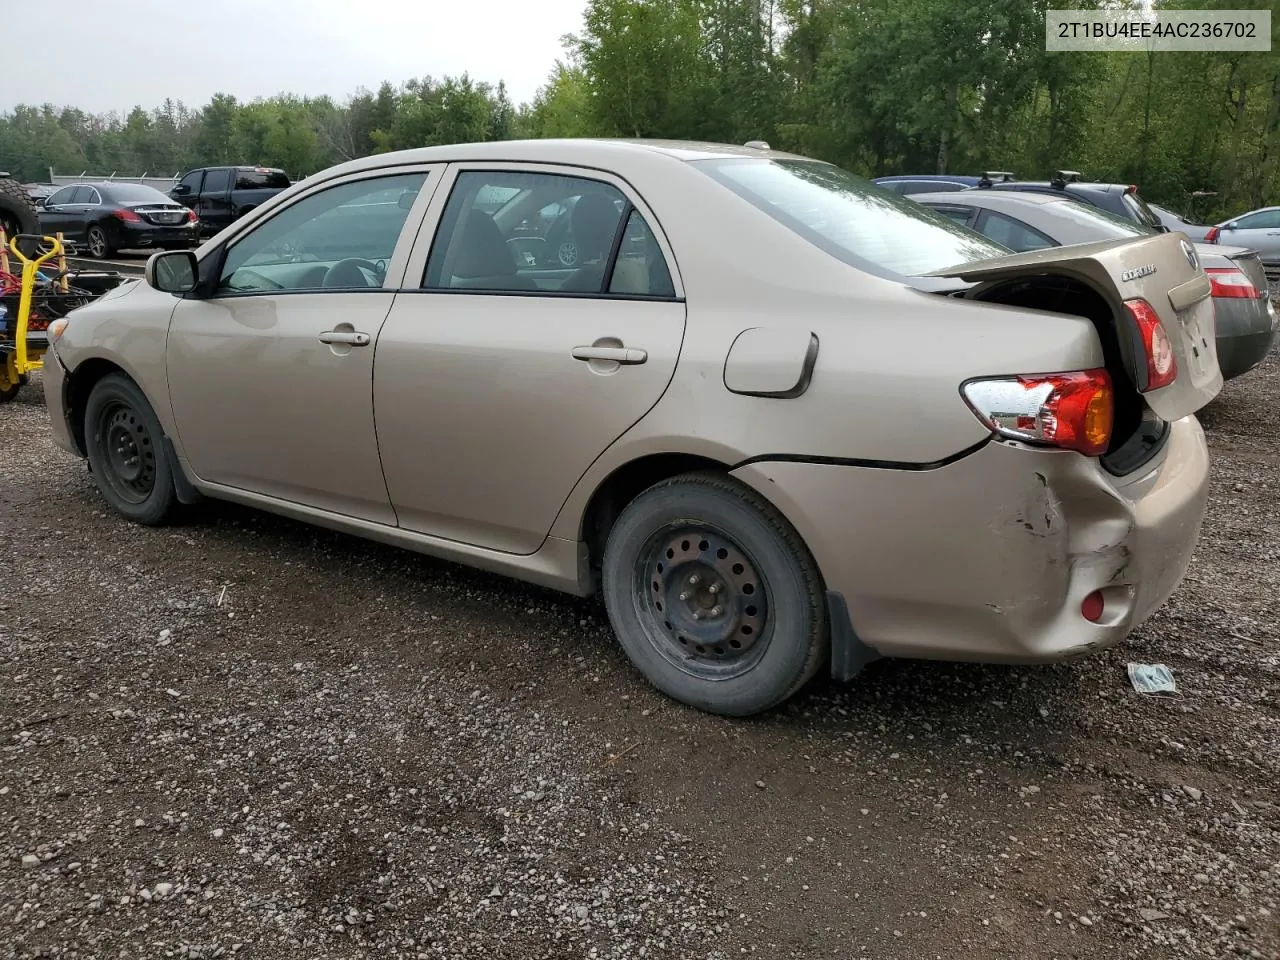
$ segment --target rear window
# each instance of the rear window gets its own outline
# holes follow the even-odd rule
[[[140,184],[126,184],[119,183],[108,186],[100,186],[99,189],[105,199],[121,203],[148,203],[169,204],[173,202],[167,195],[152,187]]]
[[[937,212],[832,165],[804,160],[738,158],[696,161],[692,165],[830,255],[868,272],[896,279],[1007,254],[1008,250]]]
[[[1152,235],[1160,231],[1119,216],[1103,209],[1072,200],[1063,200],[1055,204],[1058,212],[1080,224],[1096,230],[1102,239],[1119,239]]]
[[[1126,192],[1123,199],[1126,207],[1132,211],[1136,220],[1158,230],[1161,225],[1161,221],[1140,196],[1135,192]]]
[[[291,185],[287,176],[280,170],[263,170],[238,170],[236,176],[235,189],[285,188]]]

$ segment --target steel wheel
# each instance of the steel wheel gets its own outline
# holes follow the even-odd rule
[[[103,461],[107,467],[104,479],[121,499],[131,504],[143,504],[155,489],[156,473],[156,445],[146,424],[138,412],[126,403],[115,401],[105,406],[100,415],[100,426],[95,432],[95,440],[99,445]]]
[[[768,588],[754,563],[733,540],[721,532],[701,525],[666,528],[652,537],[636,568],[636,611],[652,644],[665,659],[688,674],[702,679],[719,680],[739,676],[753,668],[768,646]]]
[[[89,228],[87,236],[87,245],[91,256],[96,259],[103,259],[109,254],[109,245],[105,234],[101,227],[95,225]]]
[[[173,469],[166,451],[164,431],[149,402],[139,386],[121,372],[106,375],[91,388],[84,410],[84,429],[88,458],[92,474],[102,496],[116,512],[135,522],[151,525],[161,524],[175,512],[177,501]]]
[[[601,588],[612,627],[630,660],[656,688],[685,703],[723,715],[745,716],[767,710],[793,695],[828,662],[829,638],[824,588],[813,557],[787,520],[757,492],[734,479],[715,472],[693,472],[661,481],[633,498],[609,529],[601,565]]]

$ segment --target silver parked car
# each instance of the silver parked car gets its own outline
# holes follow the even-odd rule
[[[1155,231],[1133,221],[1067,198],[1027,193],[1001,193],[993,191],[967,191],[963,193],[914,194],[910,199],[925,205],[1017,252],[1109,239],[1157,235]],[[1195,252],[1212,285],[1216,319],[1216,337],[1220,366],[1225,380],[1237,377],[1255,368],[1264,359],[1275,341],[1278,321],[1261,260],[1253,249],[1194,243]]]
[[[1209,282],[1177,235],[1159,233],[1018,256],[937,214],[832,165],[767,149],[677,142],[545,140],[440,146],[357,159],[290,186],[195,250],[154,255],[145,273],[56,323],[44,367],[45,395],[57,443],[89,460],[101,496],[120,516],[155,525],[201,495],[243,503],[585,596],[599,591],[621,646],[648,680],[676,699],[722,714],[751,714],[787,699],[820,671],[848,679],[876,655],[1023,662],[1047,662],[1117,644],[1176,590],[1195,547],[1207,500],[1209,453],[1195,413],[1220,393]],[[526,257],[528,219],[571,198],[576,263]]]
[[[1194,242],[1203,242],[1207,234],[1213,229],[1210,225],[1193,222],[1184,216],[1165,207],[1148,201],[1148,206],[1157,216],[1162,224],[1171,231],[1178,231],[1183,233]]]
[[[1248,247],[1257,251],[1264,265],[1268,280],[1272,283],[1280,282],[1280,206],[1271,206],[1253,210],[1217,224],[1209,230],[1204,239],[1208,243],[1221,243]]]

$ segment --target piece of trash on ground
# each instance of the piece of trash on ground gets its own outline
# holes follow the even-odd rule
[[[1128,666],[1128,674],[1133,687],[1137,692],[1145,694],[1176,694],[1176,686],[1171,670],[1165,664],[1143,664],[1130,662]]]

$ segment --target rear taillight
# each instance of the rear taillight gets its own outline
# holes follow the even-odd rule
[[[979,419],[992,431],[1007,438],[1081,452],[1088,456],[1098,456],[1105,452],[1111,440],[1114,415],[1114,397],[1110,376],[1104,368],[1090,371],[978,379],[968,382],[961,387],[964,398]]]
[[[122,208],[112,211],[112,215],[122,221],[129,222],[141,222],[141,218],[132,210],[125,208]]]
[[[1206,233],[1203,239],[1203,242],[1210,243],[1216,243],[1220,234],[1220,228],[1216,226],[1212,226]]]
[[[1253,284],[1243,272],[1234,267],[1204,267],[1204,271],[1211,282],[1213,297],[1253,299],[1259,299],[1264,295]]]
[[[1140,392],[1149,392],[1171,385],[1177,379],[1177,365],[1172,343],[1155,309],[1146,300],[1136,299],[1125,302],[1125,306],[1137,325],[1140,333],[1145,355],[1146,383],[1140,387]]]
[[[197,216],[194,210],[191,209],[187,211],[186,220],[187,223],[197,223]]]

